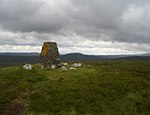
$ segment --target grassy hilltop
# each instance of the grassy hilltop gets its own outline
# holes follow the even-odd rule
[[[40,69],[37,64],[32,70],[25,70],[20,66],[6,67],[0,67],[0,114],[5,115],[11,114],[14,115],[20,114],[23,115],[63,115],[101,115],[138,115],[143,114],[147,115],[150,114],[150,61],[105,61],[107,62],[83,63],[81,68],[80,66],[77,70],[60,71],[59,69],[54,70],[50,69]]]

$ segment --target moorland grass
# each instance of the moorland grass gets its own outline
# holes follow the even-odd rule
[[[105,62],[85,62],[81,64],[84,65],[76,70],[61,71],[60,69],[51,70],[53,69],[40,69],[39,65],[34,65],[34,68],[31,70],[26,70],[21,67],[22,66],[4,67],[0,68],[0,114],[5,115],[9,114],[18,115],[16,114],[27,115],[29,114],[34,115],[83,115],[81,114],[90,115],[139,115],[143,114],[147,115],[150,114],[150,61],[107,61]]]

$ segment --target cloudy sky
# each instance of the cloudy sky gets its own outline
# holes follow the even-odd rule
[[[146,53],[150,52],[150,0],[0,0],[0,52],[40,52],[43,42],[50,41],[54,41],[58,43],[60,53],[63,54],[73,52],[78,52],[86,54],[92,54],[96,55],[107,54],[125,54]]]

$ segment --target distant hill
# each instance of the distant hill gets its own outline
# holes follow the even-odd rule
[[[31,63],[32,64],[40,62],[39,61],[39,56],[22,56],[8,55],[1,55],[0,58],[0,66],[15,65],[22,64]]]
[[[64,61],[96,61],[111,60],[150,60],[150,54],[146,54],[132,55],[87,55],[79,53],[72,53],[68,54],[62,55],[59,57]]]
[[[34,52],[28,53],[9,53],[5,52],[7,53],[0,53],[0,56],[39,56],[40,54],[35,52],[34,54]]]
[[[146,54],[132,55],[87,55],[79,53],[72,53],[68,54],[60,55],[60,59],[65,62],[83,61],[96,61],[113,60],[150,60],[150,54]],[[39,63],[40,55],[39,53],[0,53],[0,66],[14,65],[30,63],[32,64],[37,63]]]

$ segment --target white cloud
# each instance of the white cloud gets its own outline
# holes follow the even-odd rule
[[[24,45],[26,46],[18,45],[0,45],[0,51],[3,52],[39,52],[41,48],[40,46],[34,46]]]
[[[49,41],[53,41],[58,43],[59,50],[61,54],[64,54],[74,52],[78,52],[86,54],[100,55],[111,54],[129,54],[144,53],[149,51],[150,49],[150,44],[148,43],[143,43],[139,45],[138,43],[119,42],[115,41],[104,41],[103,39],[107,38],[109,36],[104,35],[100,36],[102,40],[93,40],[92,38],[86,39],[84,36],[78,35],[75,33],[66,33],[66,35],[57,35],[49,33],[40,33],[34,32],[26,33],[5,31],[1,29],[0,32],[0,40],[1,42],[0,47],[0,51],[3,52],[40,52],[43,42]]]

